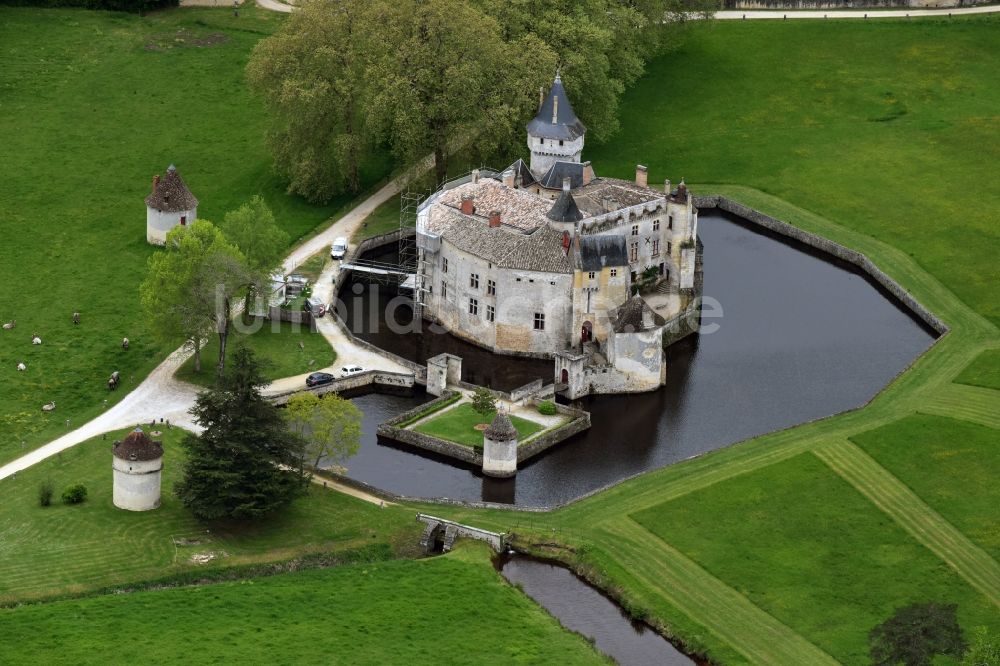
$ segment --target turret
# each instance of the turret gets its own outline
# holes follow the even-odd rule
[[[527,124],[527,144],[531,153],[530,171],[537,177],[543,176],[556,161],[580,162],[584,144],[585,126],[576,116],[567,96],[560,77],[558,73],[548,96],[542,99],[536,117]]]

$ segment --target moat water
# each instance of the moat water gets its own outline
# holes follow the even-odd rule
[[[704,295],[721,305],[721,318],[704,318],[703,325],[718,324],[717,330],[698,334],[668,348],[667,385],[657,392],[627,396],[592,396],[577,403],[592,413],[592,428],[527,463],[513,480],[493,480],[450,460],[376,439],[375,430],[380,421],[428,399],[423,393],[411,398],[371,395],[356,399],[365,414],[362,450],[347,463],[350,476],[395,493],[417,497],[483,500],[541,507],[558,504],[634,475],[753,437],[863,405],[933,342],[933,333],[855,269],[758,231],[723,213],[708,210],[700,216],[699,234],[704,244]],[[552,381],[552,362],[496,356],[446,334],[393,333],[386,324],[380,307],[369,310],[374,298],[369,288],[356,295],[348,284],[343,290],[349,324],[357,336],[419,363],[444,350],[462,357],[464,379],[508,390],[540,377]],[[396,311],[396,321],[404,321],[410,311],[405,307]],[[382,294],[381,306],[396,295],[393,289]]]
[[[688,666],[707,663],[687,656],[647,625],[634,620],[617,604],[563,566],[515,554],[502,556],[497,565],[501,575],[511,583],[519,584],[524,592],[556,617],[563,626],[592,640],[597,650],[611,657],[622,666],[645,666],[652,664],[667,666]]]

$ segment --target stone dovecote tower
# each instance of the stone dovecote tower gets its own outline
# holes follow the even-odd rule
[[[147,210],[147,240],[150,244],[165,245],[167,233],[176,226],[188,224],[196,220],[198,201],[187,187],[172,163],[161,180],[159,174],[153,177],[151,194],[145,198]]]
[[[485,475],[504,478],[514,476],[517,470],[518,433],[505,412],[499,411],[493,421],[484,431],[483,465],[482,470]]]
[[[556,161],[580,163],[586,129],[573,110],[558,73],[547,97],[542,98],[537,115],[527,125],[527,144],[531,152],[530,170],[537,179],[545,174]]]
[[[113,471],[114,477],[113,502],[116,507],[132,511],[145,511],[155,509],[160,505],[161,487],[161,477],[163,465],[163,449],[161,443],[153,441],[139,428],[137,428],[121,441],[113,445]]]

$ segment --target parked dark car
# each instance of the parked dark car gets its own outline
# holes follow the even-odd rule
[[[334,375],[324,372],[316,372],[309,375],[306,379],[306,387],[313,387],[328,384],[334,380]]]
[[[314,317],[323,317],[326,313],[326,305],[317,299],[311,298],[304,299],[301,310],[311,312]]]

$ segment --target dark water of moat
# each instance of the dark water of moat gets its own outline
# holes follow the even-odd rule
[[[501,574],[509,581],[520,585],[523,591],[557,618],[563,626],[593,640],[596,648],[622,666],[646,666],[652,664],[667,666],[688,666],[707,663],[687,656],[648,626],[631,619],[622,608],[562,566],[515,554],[504,556],[498,563]]]
[[[933,342],[933,335],[859,273],[754,230],[721,213],[707,211],[700,216],[699,234],[704,244],[704,296],[720,303],[723,317],[703,320],[703,324],[718,324],[718,330],[687,339],[668,349],[667,386],[653,393],[624,396],[591,396],[578,403],[592,413],[593,428],[526,464],[512,481],[485,480],[477,471],[412,450],[377,442],[374,433],[378,422],[425,399],[373,395],[358,399],[365,414],[365,436],[360,453],[348,462],[350,476],[403,495],[508,502],[531,506],[552,506],[630,476],[765,433],[863,405]],[[539,377],[552,381],[551,362],[494,356],[473,345],[442,334],[394,334],[383,323],[375,328],[358,325],[369,320],[362,312],[371,292],[355,295],[348,285],[341,293],[347,302],[347,323],[360,337],[419,362],[444,350],[463,357],[464,378],[505,390]]]

